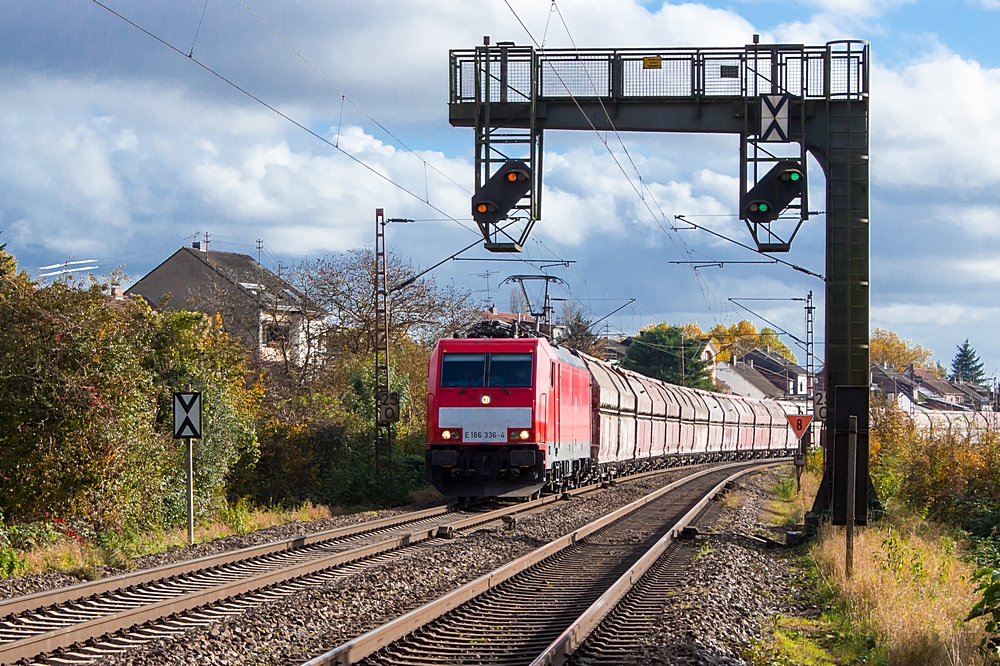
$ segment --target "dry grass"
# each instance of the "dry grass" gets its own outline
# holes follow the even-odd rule
[[[748,494],[745,490],[730,490],[723,495],[721,501],[721,506],[723,510],[741,506],[747,500]]]
[[[874,635],[891,666],[970,666],[984,663],[977,647],[982,634],[982,622],[965,623],[964,619],[976,600],[970,577],[973,567],[957,558],[954,541],[933,525],[914,519],[896,519],[856,530],[854,550],[854,576],[848,581],[845,576],[845,529],[824,525],[812,552],[821,573],[834,588],[844,604],[848,620],[856,629]]]
[[[26,564],[24,573],[37,573],[49,571],[62,571],[83,579],[92,579],[97,576],[96,569],[101,566],[128,568],[132,559],[146,555],[185,547],[189,544],[186,526],[144,533],[116,547],[106,547],[89,542],[63,538],[22,553]],[[235,505],[227,514],[228,522],[219,521],[195,525],[195,543],[202,543],[237,534],[245,533],[292,522],[305,522],[329,517],[342,511],[308,503],[296,509],[240,509]]]
[[[784,526],[799,525],[803,523],[805,514],[811,509],[818,490],[821,479],[820,475],[804,470],[801,476],[801,491],[797,491],[794,467],[789,466],[779,482],[771,492],[774,499],[765,501],[762,506],[761,521],[767,525]]]

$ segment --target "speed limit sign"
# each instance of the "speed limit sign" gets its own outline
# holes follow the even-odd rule
[[[385,424],[394,423],[399,421],[399,393],[395,391],[380,391],[378,398],[378,419],[380,424]]]
[[[821,421],[825,422],[827,417],[827,400],[826,391],[815,391],[813,399],[814,416]]]

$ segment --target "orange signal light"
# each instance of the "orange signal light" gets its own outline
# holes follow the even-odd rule
[[[516,182],[518,179],[518,174],[515,172],[511,172],[507,174],[507,180],[512,182]]]
[[[480,203],[477,207],[478,212],[482,213],[486,213],[488,210],[488,205],[484,203]]]

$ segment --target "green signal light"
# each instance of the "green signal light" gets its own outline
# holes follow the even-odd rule
[[[801,176],[801,174],[795,171],[791,172],[789,177],[791,181],[795,182],[796,181],[800,180]]]
[[[764,203],[760,203],[759,205],[758,203],[758,210],[761,212],[766,212],[769,208],[768,204]]]

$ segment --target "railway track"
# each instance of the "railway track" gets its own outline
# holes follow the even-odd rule
[[[107,653],[115,652],[230,615],[241,613],[251,607],[397,557],[399,549],[424,547],[451,534],[501,520],[506,516],[533,512],[560,500],[560,496],[546,496],[536,500],[501,507],[435,508],[228,552],[0,602],[0,664],[34,661],[65,664],[86,664]],[[569,495],[581,496],[600,490],[597,484],[572,490]],[[657,469],[621,479],[633,480],[665,472]]]
[[[634,631],[650,617],[650,606],[642,602],[644,594],[669,583],[672,556],[686,556],[674,546],[674,534],[695,520],[713,497],[735,478],[777,463],[735,463],[707,469],[670,484],[401,617],[307,662],[305,666],[345,665],[486,664],[532,665],[563,664],[613,610],[608,622],[635,623]],[[590,652],[608,657],[603,663],[618,663],[624,644],[612,646],[595,642]],[[637,582],[644,586],[619,605]],[[604,635],[615,630],[613,624],[608,624]]]

